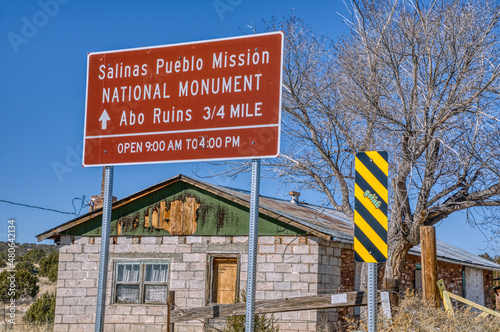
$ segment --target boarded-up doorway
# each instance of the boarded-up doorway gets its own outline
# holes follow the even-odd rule
[[[238,263],[236,257],[213,257],[211,263],[211,294],[210,303],[227,304],[232,304],[237,300],[238,278]]]
[[[484,294],[483,275],[483,271],[475,268],[465,267],[465,278],[464,282],[465,288],[464,287],[465,293],[465,298],[472,301],[476,303],[484,306]]]

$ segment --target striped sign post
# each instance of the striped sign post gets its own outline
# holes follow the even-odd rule
[[[387,187],[388,177],[388,152],[376,151],[356,153],[355,168],[355,188],[354,241],[355,261],[368,263],[368,331],[372,332],[376,331],[376,306],[377,272],[376,263],[381,263],[386,261],[388,256],[387,239],[388,219],[387,215],[388,197],[388,191]]]

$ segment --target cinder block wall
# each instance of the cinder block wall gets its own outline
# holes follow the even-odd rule
[[[175,290],[175,304],[181,308],[199,307],[206,305],[206,282],[208,253],[238,253],[240,257],[240,291],[246,288],[248,257],[248,237],[196,236],[174,236],[170,237],[118,237],[111,241],[110,248],[106,294],[106,308],[105,331],[166,331],[167,305],[127,304],[112,304],[113,265],[117,260],[162,259],[170,262],[169,281],[170,290]],[[305,296],[340,290],[341,286],[342,249],[349,249],[351,245],[328,241],[312,237],[298,236],[260,236],[259,240],[257,262],[257,280],[256,299],[278,299],[288,297]],[[100,244],[100,238],[78,237],[61,237],[55,323],[54,331],[93,331],[95,318]],[[312,310],[308,311],[281,313],[275,314],[282,332],[316,331],[317,327],[338,320],[337,310],[324,310],[320,312]],[[203,323],[199,321],[190,321],[186,323],[176,323],[175,331],[204,331]],[[220,327],[221,320],[212,320],[207,322]]]

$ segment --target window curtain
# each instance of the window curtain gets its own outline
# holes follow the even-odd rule
[[[138,264],[121,264],[119,265],[118,266],[117,277],[117,281],[120,282],[139,282],[140,269],[140,265]]]
[[[146,264],[145,269],[145,283],[162,283],[166,282],[167,278],[168,266],[167,264]],[[145,284],[145,303],[166,303],[167,299],[167,285],[155,285]]]
[[[146,267],[145,281],[148,282],[166,282],[167,278],[168,266],[167,264],[147,264]]]
[[[138,283],[136,284],[118,284],[116,288],[116,303],[139,303],[140,291],[139,283],[140,275],[140,264],[118,264],[117,267],[117,282],[130,283]]]
[[[167,301],[167,286],[146,285],[145,288],[145,303],[166,303]]]
[[[139,303],[139,285],[117,285],[117,289],[116,300],[117,303]]]

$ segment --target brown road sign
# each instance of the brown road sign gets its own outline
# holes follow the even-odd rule
[[[180,44],[103,52],[88,53],[87,90],[83,162],[84,166],[94,166],[191,161],[264,158],[278,156],[280,143],[283,35],[281,31],[264,34]]]

